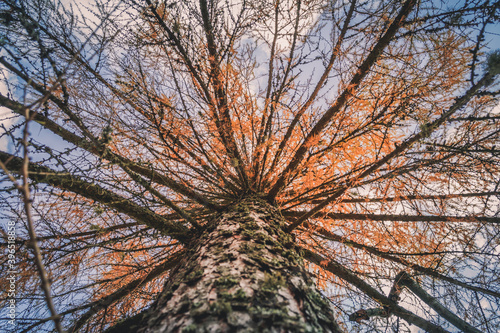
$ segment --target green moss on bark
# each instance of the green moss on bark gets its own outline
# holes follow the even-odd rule
[[[144,328],[140,333],[165,332],[264,332],[268,330],[275,332],[338,332],[330,306],[312,286],[312,281],[304,267],[304,262],[300,253],[290,246],[293,242],[293,237],[285,232],[285,223],[279,211],[260,199],[250,198],[231,207],[207,224],[207,231],[192,243],[184,262],[173,273],[160,299],[149,312],[148,327]]]

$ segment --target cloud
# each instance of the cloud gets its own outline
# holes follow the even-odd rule
[[[492,109],[491,114],[494,115],[499,115],[500,113],[500,103],[498,104],[497,105],[497,106]]]
[[[0,150],[6,151],[8,146],[8,137],[4,135],[4,128],[8,129],[15,123],[16,119],[15,114],[9,109],[5,107],[0,107]],[[7,78],[8,80],[8,75],[6,71],[1,69],[4,74],[4,80],[0,81],[0,93],[4,96],[8,96],[8,89],[6,83]]]

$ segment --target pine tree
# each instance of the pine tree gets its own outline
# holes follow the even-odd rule
[[[0,142],[2,229],[2,302],[7,310],[0,326],[8,332],[258,332],[408,332],[416,326],[427,332],[497,332],[500,328],[499,148],[498,81],[500,53],[493,50],[497,37],[500,2],[479,0],[451,3],[434,1],[204,0],[195,1],[103,0],[78,5],[52,0],[3,0],[0,4],[1,123]]]

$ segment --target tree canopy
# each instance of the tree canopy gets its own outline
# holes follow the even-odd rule
[[[497,332],[500,328],[500,219],[499,215],[500,179],[498,81],[500,54],[497,50],[500,2],[487,0],[445,1],[432,0],[330,1],[308,0],[240,1],[226,0],[100,0],[77,3],[56,0],[3,0],[0,4],[0,139],[2,248],[1,301],[9,306],[9,271],[15,270],[16,327],[9,324],[9,317],[2,314],[2,329],[19,332],[63,331],[99,332],[147,308],[155,299],[190,242],[206,231],[207,221],[248,195],[256,195],[278,208],[287,222],[286,232],[294,235],[294,246],[300,249],[323,294],[333,305],[338,324],[348,332],[408,332],[416,327],[429,331]],[[9,259],[8,253],[15,253],[15,264]]]

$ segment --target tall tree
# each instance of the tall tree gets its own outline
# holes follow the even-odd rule
[[[500,2],[485,0],[450,2],[434,0],[330,1],[309,0],[239,1],[101,0],[79,4],[53,0],[2,0],[0,4],[1,133],[0,145],[2,228],[2,303],[18,312],[2,315],[2,330],[20,332],[65,331],[72,332],[273,332],[410,331],[414,325],[427,332],[497,332],[500,328],[499,150],[496,145],[500,135],[496,75],[500,73],[500,53],[494,50]]]

